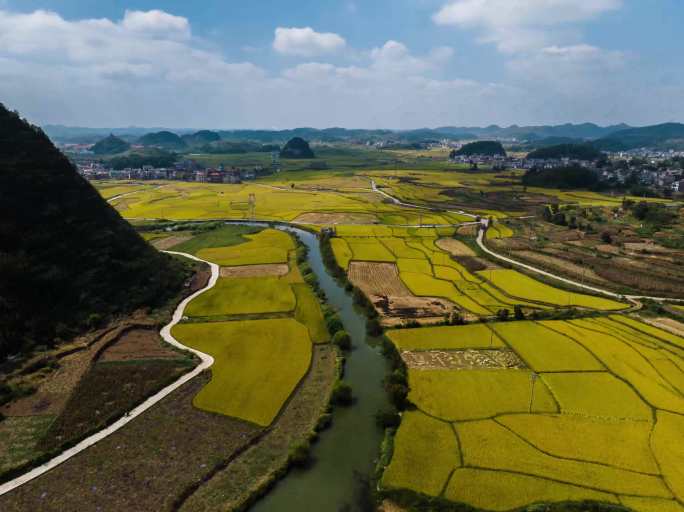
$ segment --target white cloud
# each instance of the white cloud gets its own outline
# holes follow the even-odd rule
[[[144,32],[148,35],[155,34],[161,34],[167,36],[171,36],[176,35],[183,38],[190,37],[190,26],[188,20],[183,17],[172,15],[163,11],[158,10],[142,11],[136,11],[126,10],[121,25],[126,30]]]
[[[454,0],[442,7],[433,17],[435,24],[478,30],[481,35],[481,42],[495,43],[501,52],[514,52],[547,46],[559,39],[569,39],[576,38],[575,31],[565,26],[590,20],[606,12],[617,10],[622,6],[622,0]]]
[[[54,12],[40,11],[24,14],[0,10],[0,100],[38,123],[56,123],[86,126],[147,126],[229,128],[316,126],[407,128],[423,126],[561,122],[589,120],[603,122],[652,122],[684,116],[681,87],[652,87],[646,95],[643,74],[629,75],[630,56],[576,42],[566,43],[554,41],[538,46],[536,50],[510,56],[504,70],[505,83],[483,83],[455,73],[448,64],[455,52],[451,47],[439,47],[420,55],[413,52],[403,43],[391,40],[378,47],[354,52],[353,65],[339,66],[318,57],[285,70],[269,72],[250,62],[230,62],[218,51],[193,38],[189,21],[163,12],[124,14],[120,20],[100,19],[66,20]]]
[[[346,42],[344,38],[334,33],[321,33],[314,31],[311,27],[295,28],[278,27],[275,31],[275,37],[273,43],[273,47],[279,54],[309,57],[338,52],[346,46]]]

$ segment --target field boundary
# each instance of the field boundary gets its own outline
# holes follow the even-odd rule
[[[177,380],[150,397],[107,427],[91,435],[74,446],[65,450],[41,465],[5,483],[0,486],[0,496],[5,494],[23,485],[55,468],[123,427],[132,420],[146,411],[177,389],[213,365],[214,359],[209,355],[184,345],[174,338],[171,334],[171,329],[181,321],[185,308],[189,302],[206,291],[214,287],[219,277],[219,266],[215,264],[186,253],[170,251],[163,251],[169,254],[185,257],[209,265],[211,269],[211,276],[206,286],[185,298],[179,303],[174,312],[171,321],[160,330],[160,334],[165,341],[175,347],[192,353],[200,358],[201,362],[191,371],[183,375]]]

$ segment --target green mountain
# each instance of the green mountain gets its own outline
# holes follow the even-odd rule
[[[155,250],[142,239],[76,170],[69,160],[56,149],[42,130],[29,124],[0,104],[0,247],[0,358],[41,345],[51,346],[113,315],[128,313],[141,307],[161,305],[179,291],[186,277],[183,264]]]
[[[603,150],[612,151],[622,151],[644,147],[660,149],[673,149],[684,148],[684,124],[676,123],[667,123],[657,125],[638,128],[633,128],[619,131],[598,140],[594,142],[595,147]]]
[[[183,135],[181,138],[184,143],[189,146],[199,146],[222,140],[219,134],[215,132],[208,130],[200,130],[200,131],[190,134]]]
[[[130,148],[130,144],[120,138],[111,134],[107,137],[100,140],[92,146],[91,151],[97,155],[106,155],[122,153],[126,151]]]
[[[496,141],[477,141],[463,145],[460,149],[451,153],[455,156],[467,156],[480,155],[495,156],[497,155],[506,156],[506,152],[500,142]]]
[[[152,146],[167,149],[177,150],[186,148],[186,143],[175,133],[167,131],[161,131],[159,132],[149,133],[139,138],[138,143],[145,146]]]
[[[283,158],[298,159],[309,159],[316,158],[307,141],[299,137],[295,137],[290,139],[282,149],[279,155]]]
[[[531,152],[527,156],[528,159],[555,159],[568,158],[578,160],[592,161],[601,157],[602,153],[591,144],[587,143],[573,143],[569,144],[560,144],[541,148]]]

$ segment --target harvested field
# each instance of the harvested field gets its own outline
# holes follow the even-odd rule
[[[664,317],[660,317],[651,319],[647,318],[642,318],[641,320],[654,326],[665,330],[670,332],[676,335],[684,338],[684,323],[678,321],[670,318]]]
[[[280,263],[282,264],[265,264],[249,265],[226,267],[221,267],[220,272],[221,277],[235,278],[254,277],[265,277],[272,276],[281,277],[287,275],[289,271],[289,267],[288,264]]]
[[[210,378],[206,373],[189,382],[144,414],[136,418],[123,429],[118,431],[49,472],[0,498],[0,509],[4,512],[24,512],[30,510],[49,512],[79,511],[88,503],[88,509],[109,512],[128,510],[155,512],[172,509],[172,505],[184,490],[212,472],[214,466],[230,458],[236,450],[250,442],[261,431],[253,425],[223,416],[202,411],[192,406],[192,399]]]
[[[192,238],[192,235],[178,235],[176,236],[170,236],[153,240],[151,243],[153,246],[159,250],[167,250],[173,247],[189,240]]]
[[[479,229],[479,225],[469,225],[465,226],[460,226],[457,230],[457,234],[463,236],[470,236],[474,237],[476,236]]]
[[[466,349],[451,351],[421,351],[417,352],[405,351],[400,354],[408,369],[436,370],[440,369],[453,370],[468,370],[485,368],[492,369],[517,369],[526,368],[523,362],[515,352],[509,349],[494,349],[488,350]]]
[[[434,319],[443,321],[445,315],[453,311],[454,306],[451,302],[441,298],[435,297],[418,297],[414,296],[392,297],[385,297],[371,298],[374,305],[384,316],[394,318],[414,318],[423,320]]]
[[[468,246],[462,242],[458,240],[450,238],[441,238],[434,243],[440,248],[444,250],[454,256],[476,256],[475,252]]]
[[[322,225],[327,225],[344,224],[348,225],[363,224],[374,224],[378,222],[377,217],[371,214],[357,213],[321,213],[311,212],[302,214],[295,218],[293,222],[305,224]]]
[[[383,263],[361,262],[354,261],[350,263],[348,276],[350,281],[364,292],[368,296],[374,296],[411,297],[411,293],[399,277],[399,272],[396,264],[392,263]]]
[[[160,359],[179,358],[179,353],[163,343],[157,331],[153,329],[136,328],[127,331],[113,344],[105,348],[99,355],[97,360],[100,362],[123,361],[142,359]]]
[[[45,437],[40,441],[40,447],[45,451],[54,450],[73,440],[79,439],[105,426],[112,420],[120,416],[151,395],[172,382],[191,368],[192,364],[189,360],[176,359],[174,360],[149,360],[102,362],[95,363],[81,380],[71,395],[64,409],[51,426]]]
[[[422,328],[400,329],[388,331],[387,335],[400,351],[454,350],[471,348],[482,349],[505,347],[500,337],[484,323],[474,323],[462,326],[439,326]]]

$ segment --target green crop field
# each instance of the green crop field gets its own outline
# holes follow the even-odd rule
[[[314,343],[324,343],[329,341],[329,335],[327,327],[323,317],[318,299],[307,283],[294,283],[291,286],[296,298],[296,307],[294,315],[295,319],[306,326],[308,328],[311,339]]]
[[[266,319],[260,320],[202,323],[181,323],[173,328],[172,334],[184,344],[213,356],[215,360],[212,370],[212,379],[194,399],[194,405],[202,409],[242,419],[264,426],[270,424],[307,370],[311,359],[312,347],[307,328],[293,319]]]
[[[346,269],[348,268],[349,263],[352,259],[353,255],[349,246],[345,240],[341,238],[333,238],[331,241],[332,250],[337,262],[341,268]]]
[[[290,236],[285,232],[273,229],[266,229],[255,234],[244,236],[250,240],[244,243],[227,247],[214,247],[201,249],[197,252],[197,256],[223,266],[233,266],[259,264],[288,263],[288,252],[294,249],[294,244]]]
[[[272,313],[294,311],[297,302],[287,279],[276,277],[255,277],[253,278],[220,278],[214,287],[193,300],[186,308],[186,315],[192,317],[202,317],[230,315]]]

